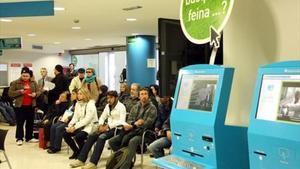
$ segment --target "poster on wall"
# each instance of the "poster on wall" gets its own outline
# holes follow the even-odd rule
[[[21,63],[11,63],[10,62],[8,71],[9,77],[8,79],[9,83],[10,83],[15,80],[19,78],[20,76],[22,65]]]

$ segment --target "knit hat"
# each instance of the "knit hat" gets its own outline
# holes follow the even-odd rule
[[[26,73],[30,74],[30,69],[27,67],[23,67],[21,70],[21,74]]]
[[[79,68],[78,71],[78,73],[85,73],[85,69],[83,68]]]
[[[63,73],[63,67],[60,65],[56,65],[55,67],[55,71],[56,70],[61,73]]]

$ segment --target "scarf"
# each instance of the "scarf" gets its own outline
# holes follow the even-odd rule
[[[86,77],[84,80],[84,83],[91,83],[95,81],[96,81],[96,75],[94,75],[90,77]]]

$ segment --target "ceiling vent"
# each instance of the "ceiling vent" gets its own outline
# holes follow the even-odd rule
[[[128,11],[139,9],[143,7],[141,6],[134,6],[130,7],[124,8],[121,10]]]
[[[43,46],[41,45],[32,45],[32,49],[43,50]]]

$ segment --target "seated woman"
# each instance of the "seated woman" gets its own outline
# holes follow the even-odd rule
[[[42,122],[41,123],[43,124],[41,124],[44,129],[44,139],[47,141],[51,140],[50,139],[50,129],[53,122],[56,119],[62,115],[68,107],[69,106],[69,102],[67,98],[68,94],[68,92],[64,92],[60,94],[59,98],[49,109],[47,113],[44,117]]]
[[[120,85],[120,90],[119,97],[118,97],[120,102],[123,103],[126,98],[130,96],[130,90],[126,82],[121,82]]]
[[[54,153],[55,153],[61,150],[61,146],[63,135],[64,131],[65,133],[65,128],[67,127],[70,120],[72,119],[74,110],[75,110],[75,105],[77,101],[77,89],[73,89],[73,90],[71,94],[71,98],[72,104],[69,109],[65,111],[63,115],[59,118],[58,122],[52,125],[50,131],[50,146],[47,152],[51,154]]]
[[[75,109],[73,117],[65,131],[63,135],[63,137],[65,141],[70,147],[73,151],[73,155],[69,157],[69,159],[73,159],[77,158],[78,155],[83,146],[86,139],[88,135],[92,133],[94,123],[98,120],[97,116],[97,112],[95,104],[95,102],[91,97],[90,93],[87,88],[82,88],[78,91],[77,98],[77,102],[75,106]]]

